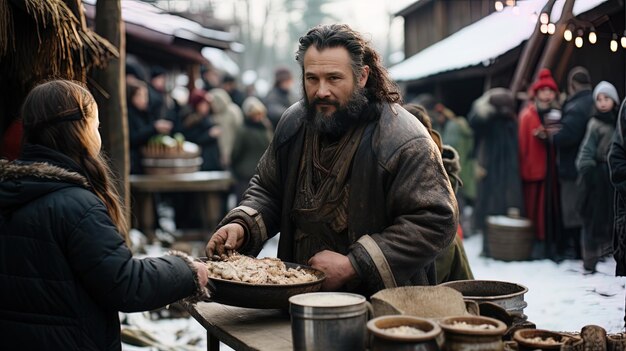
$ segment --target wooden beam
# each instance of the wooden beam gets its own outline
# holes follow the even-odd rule
[[[537,61],[537,57],[545,42],[545,35],[540,30],[541,23],[537,19],[537,23],[531,36],[525,45],[514,74],[510,88],[514,95],[520,90],[529,84],[529,73],[532,69],[533,63]],[[541,13],[551,13],[556,0],[549,0],[543,8]]]
[[[101,124],[103,148],[111,160],[111,167],[116,176],[118,181],[116,185],[119,194],[125,206],[128,223],[130,223],[130,200],[129,181],[128,177],[130,172],[129,147],[127,119],[125,72],[125,46],[124,25],[121,15],[121,5],[120,0],[109,0],[105,1],[97,1],[96,6],[95,31],[118,49],[120,57],[111,59],[105,69],[94,69],[92,76],[95,84],[101,88],[105,93],[99,92],[93,92],[98,105]]]
[[[573,17],[573,9],[575,0],[566,0],[563,9],[561,17],[556,24],[555,34],[549,36],[548,41],[538,64],[535,69],[535,72],[533,76],[533,80],[535,79],[542,68],[547,68],[553,70],[555,62],[563,41],[563,35],[568,23]]]

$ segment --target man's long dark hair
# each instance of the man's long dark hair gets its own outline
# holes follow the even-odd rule
[[[299,47],[296,55],[296,59],[299,63],[304,74],[304,55],[308,48],[313,46],[320,50],[328,48],[345,47],[351,57],[353,74],[355,78],[359,77],[361,70],[365,65],[369,66],[370,70],[369,76],[365,87],[366,95],[370,102],[377,102],[402,103],[402,98],[397,85],[390,79],[379,55],[370,44],[357,32],[351,29],[348,25],[342,24],[334,24],[330,25],[319,25],[309,30],[306,35],[302,36],[299,40]]]

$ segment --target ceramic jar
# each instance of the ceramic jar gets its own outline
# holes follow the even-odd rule
[[[538,350],[549,351],[560,350],[562,346],[570,337],[563,334],[547,330],[537,329],[518,329],[513,335],[513,339],[517,342],[519,351],[527,351]]]
[[[448,317],[439,321],[440,326],[444,332],[444,351],[503,351],[504,347],[502,338],[508,328],[504,323],[496,319],[480,316],[457,316],[455,317]]]
[[[436,323],[430,320],[413,316],[403,315],[387,315],[372,319],[367,323],[367,327],[369,334],[370,346],[369,350],[374,351],[440,351],[443,341],[441,329]]]

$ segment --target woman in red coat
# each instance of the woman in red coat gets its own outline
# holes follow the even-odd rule
[[[533,84],[530,89],[531,97],[532,98],[520,114],[519,125],[519,153],[520,169],[523,186],[524,204],[526,216],[531,220],[535,228],[536,240],[552,244],[554,240],[554,230],[560,217],[558,211],[558,197],[554,196],[558,190],[555,173],[554,148],[549,142],[548,134],[557,129],[560,116],[560,112],[557,108],[556,98],[558,94],[558,88],[548,69],[542,69],[537,80]],[[551,256],[551,245],[546,245],[546,256]]]

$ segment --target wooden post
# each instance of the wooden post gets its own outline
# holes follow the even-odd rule
[[[130,170],[126,98],[125,69],[125,40],[124,23],[121,16],[121,5],[120,0],[109,0],[105,1],[97,1],[96,6],[95,31],[118,49],[119,57],[110,60],[106,69],[102,70],[96,69],[93,72],[94,83],[98,85],[103,91],[94,91],[94,95],[98,104],[102,135],[103,148],[110,158],[112,168],[118,178],[117,189],[125,205],[127,219],[130,219],[130,198],[128,177]]]
[[[528,84],[529,80],[528,77],[528,73],[532,68],[535,61],[544,43],[544,35],[540,30],[541,22],[538,20],[534,30],[531,36],[524,47],[516,68],[510,88],[515,97],[519,91]],[[551,13],[556,0],[549,0],[543,8],[541,13]]]

